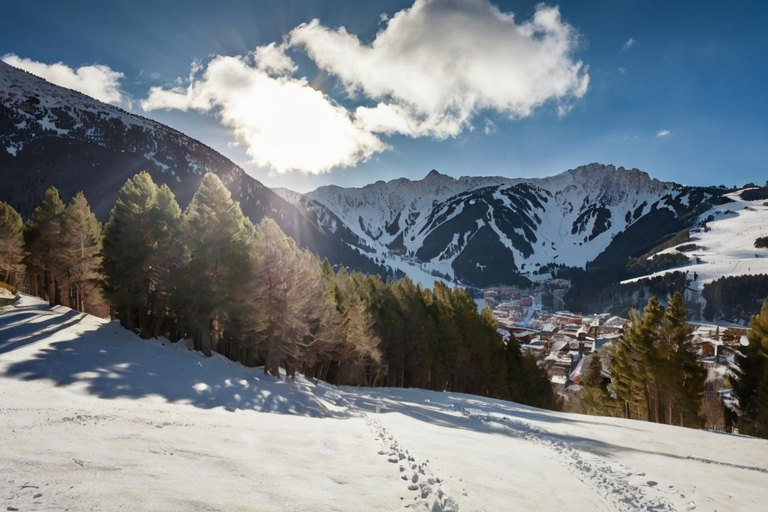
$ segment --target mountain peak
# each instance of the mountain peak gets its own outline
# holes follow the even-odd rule
[[[443,174],[438,171],[434,169],[433,169],[425,176],[424,180],[442,180],[447,179],[451,180],[454,179],[447,175]]]

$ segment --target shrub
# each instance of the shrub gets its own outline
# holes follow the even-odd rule
[[[10,293],[15,294],[17,293],[17,288],[14,286],[10,284],[0,281],[0,288],[3,288],[9,291]]]
[[[756,248],[768,248],[768,237],[760,237],[756,239],[754,244]]]

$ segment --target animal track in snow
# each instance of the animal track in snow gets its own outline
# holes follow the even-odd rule
[[[644,473],[636,474],[618,463],[610,465],[597,457],[587,454],[534,426],[503,416],[497,416],[473,411],[457,404],[453,407],[467,418],[487,424],[493,424],[502,428],[513,436],[530,441],[549,450],[552,454],[554,459],[563,465],[580,480],[591,487],[620,511],[632,512],[637,510],[652,511],[674,511],[675,507],[662,497],[650,497],[645,490],[653,487],[648,480],[635,484],[630,481],[631,477],[644,476]]]
[[[459,512],[458,502],[444,493],[441,488],[441,479],[435,476],[428,467],[428,461],[420,462],[391,435],[378,421],[366,416],[366,423],[376,436],[383,449],[378,450],[379,455],[386,456],[389,463],[398,465],[400,477],[407,485],[408,493],[416,493],[412,500],[405,503],[405,508],[434,512]]]

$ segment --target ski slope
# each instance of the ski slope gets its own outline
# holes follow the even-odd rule
[[[644,510],[764,510],[768,494],[768,441],[633,421],[557,413],[475,396],[410,389],[340,388],[299,378],[295,382],[265,376],[261,370],[241,367],[218,356],[205,358],[180,343],[141,340],[118,325],[24,296],[18,304],[0,309],[0,506],[7,510],[144,510],[385,511],[404,510],[447,511],[558,510],[581,511]]]
[[[666,254],[680,253],[678,248],[693,244],[696,246],[695,250],[684,253],[690,258],[687,264],[622,282],[624,284],[679,271],[686,272],[691,280],[691,288],[701,290],[707,284],[721,277],[747,275],[768,274],[768,248],[755,248],[755,239],[768,236],[768,204],[764,199],[750,201],[742,199],[741,194],[748,188],[724,195],[732,201],[709,209],[699,217],[691,230],[690,240],[657,253]]]

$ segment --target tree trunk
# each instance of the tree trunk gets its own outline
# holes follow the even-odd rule
[[[139,336],[143,339],[149,339],[149,330],[147,314],[147,307],[143,304],[139,309]]]
[[[124,314],[124,318],[121,319],[121,323],[127,330],[133,331],[134,324],[133,323],[133,314],[132,307],[130,304],[125,307]]]
[[[200,332],[201,348],[203,353],[207,356],[211,356],[211,320],[207,318],[200,322]]]
[[[219,346],[220,336],[220,332],[219,325],[218,316],[215,316],[211,322],[212,326],[212,331],[211,350],[215,352],[219,352],[220,350]]]
[[[153,316],[152,321],[152,326],[151,330],[152,332],[152,337],[156,338],[163,334],[162,329],[164,322],[164,317],[160,316]]]

